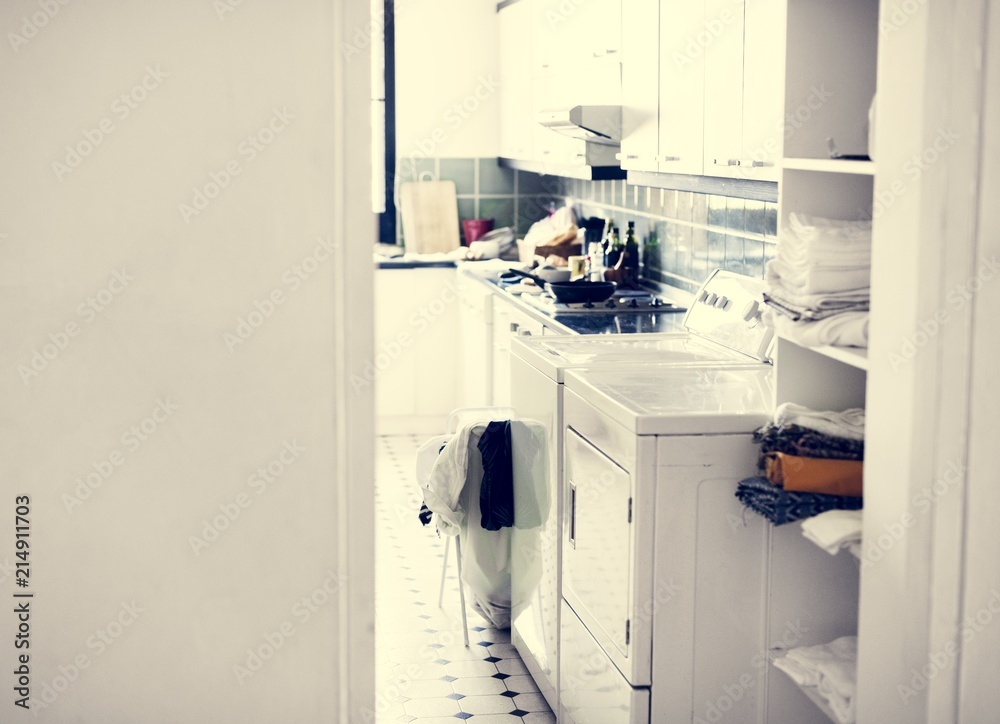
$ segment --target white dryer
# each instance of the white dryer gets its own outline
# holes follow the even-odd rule
[[[512,405],[520,418],[542,422],[548,472],[544,476],[519,474],[515,463],[515,499],[555,501],[541,512],[522,509],[526,525],[515,525],[512,535],[512,641],[553,711],[559,712],[562,523],[564,515],[563,466],[563,385],[567,371],[579,367],[621,368],[638,364],[657,366],[730,366],[753,365],[765,368],[772,333],[759,320],[762,286],[759,281],[717,270],[702,286],[684,320],[685,333],[546,337],[515,340],[512,344],[511,379]]]
[[[699,722],[763,722],[767,658],[762,649],[765,602],[767,524],[757,516],[744,517],[734,493],[738,480],[755,472],[757,451],[751,432],[772,417],[772,368],[759,366],[592,368],[567,371],[565,387],[565,516],[563,541],[559,719],[565,724],[633,724]]]

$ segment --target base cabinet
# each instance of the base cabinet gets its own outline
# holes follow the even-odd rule
[[[381,434],[418,433],[434,434],[442,431],[447,416],[458,404],[458,388],[454,382],[459,372],[459,349],[456,331],[459,325],[459,308],[455,268],[383,269],[375,271],[375,350],[362,378],[353,382],[357,384],[375,384],[377,431]]]

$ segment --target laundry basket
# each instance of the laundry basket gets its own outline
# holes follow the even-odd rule
[[[446,433],[429,439],[417,452],[416,465],[417,480],[426,500],[431,497],[437,504],[428,505],[435,513],[434,518],[439,531],[445,535],[445,550],[438,604],[442,606],[451,537],[455,538],[460,602],[465,644],[469,646],[465,593],[465,585],[469,584],[475,608],[487,619],[505,628],[509,623],[510,574],[509,569],[510,530],[488,531],[480,526],[479,499],[482,465],[476,466],[476,456],[469,448],[474,447],[489,421],[516,419],[513,408],[496,407],[492,408],[463,408],[452,411],[446,422]],[[441,454],[454,437],[460,434],[465,435],[469,441],[463,450],[450,450],[448,463],[456,461],[453,465],[441,465],[440,476],[451,476],[452,486],[442,496],[432,480],[432,474]],[[463,562],[462,552],[462,538],[467,538],[472,556]],[[459,490],[458,485],[463,455],[466,473]],[[445,512],[446,507],[459,511],[454,516]],[[508,620],[506,624],[503,619],[505,607]]]

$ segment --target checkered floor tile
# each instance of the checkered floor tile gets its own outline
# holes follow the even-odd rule
[[[411,436],[385,436],[377,440],[376,483],[376,724],[411,722],[418,724],[458,724],[467,719],[472,724],[553,724],[555,719],[510,642],[509,630],[494,629],[469,607],[468,612],[470,647],[464,647],[459,604],[454,547],[450,545],[442,608],[438,602],[446,541],[438,538],[432,526],[422,527],[417,517],[421,501],[415,480],[414,457],[423,438]]]

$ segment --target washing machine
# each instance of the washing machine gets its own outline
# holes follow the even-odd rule
[[[524,524],[516,520],[512,535],[512,642],[553,711],[559,712],[559,692],[561,609],[562,526],[566,496],[563,487],[563,387],[567,371],[583,367],[618,369],[639,366],[751,366],[768,368],[771,330],[760,322],[763,286],[759,281],[719,270],[701,287],[683,321],[683,333],[659,334],[556,336],[513,340],[511,368],[512,405],[519,418],[540,422],[547,469],[543,475],[514,475],[515,500],[550,502],[541,512],[521,507]]]
[[[731,721],[746,724],[765,722],[765,680],[768,661],[762,644],[766,606],[767,524],[759,516],[745,516],[734,494],[738,481],[756,471],[757,448],[751,433],[771,418],[773,405],[772,368],[766,365],[587,368],[565,372],[564,411],[565,498],[562,544],[559,701],[562,724],[634,724]]]

